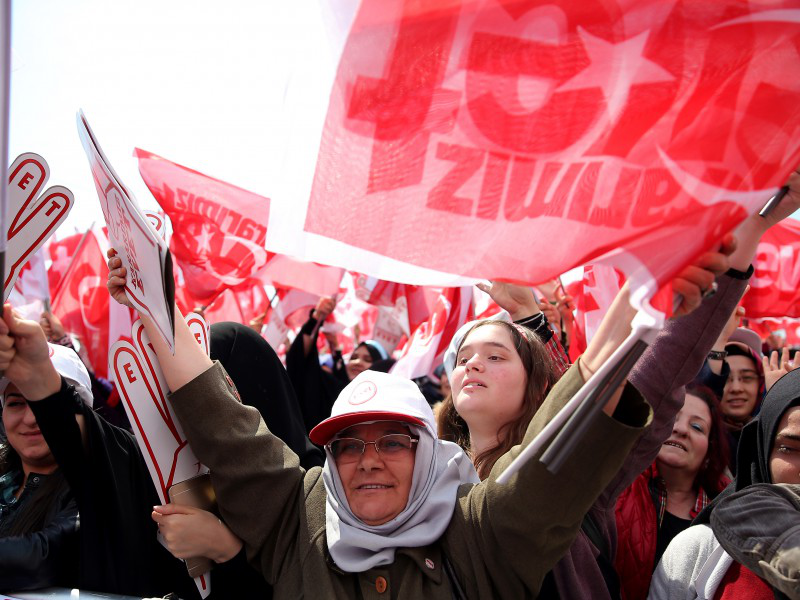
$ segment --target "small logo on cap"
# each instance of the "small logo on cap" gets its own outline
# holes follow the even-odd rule
[[[352,392],[348,401],[352,405],[357,405],[365,403],[376,395],[377,391],[377,387],[372,381],[364,381],[357,386]]]

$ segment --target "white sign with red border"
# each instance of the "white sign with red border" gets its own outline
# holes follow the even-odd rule
[[[89,162],[103,212],[108,228],[108,235],[111,245],[118,253],[127,272],[126,294],[131,303],[140,313],[149,315],[155,323],[158,330],[170,348],[174,351],[174,284],[171,259],[167,245],[140,208],[132,195],[122,183],[102,151],[83,113],[79,111],[77,118],[79,135]]]
[[[7,299],[23,267],[30,258],[56,230],[66,218],[74,204],[73,194],[64,186],[53,186],[42,192],[50,173],[48,163],[40,156],[33,153],[24,153],[16,158],[8,172],[8,208],[7,215],[9,226],[7,231],[6,270],[4,274],[4,301]]]

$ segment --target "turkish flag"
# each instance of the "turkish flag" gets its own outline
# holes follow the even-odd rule
[[[800,161],[800,79],[786,75],[800,72],[800,8],[788,0],[768,3],[663,1],[555,0],[546,5],[506,0],[361,0],[343,47],[321,134],[304,232],[368,251],[366,272],[375,273],[389,258],[440,272],[532,284],[548,280],[574,267],[600,260],[621,270],[636,283],[660,287],[766,201]]]
[[[144,181],[172,223],[173,231],[170,248],[174,259],[182,269],[184,281],[194,299],[203,304],[209,304],[222,290],[247,282],[267,263],[268,257],[264,247],[269,215],[269,199],[171,162],[156,155],[137,148],[134,153],[139,162],[139,169]]]
[[[434,307],[430,318],[415,329],[403,348],[396,364],[391,368],[392,373],[412,379],[431,374],[436,367],[442,363],[444,353],[453,337],[459,328],[472,318],[472,302],[473,294],[472,287],[465,286],[457,288],[446,288],[439,297]]]
[[[106,252],[109,247],[108,239],[100,228],[95,228],[83,234],[77,234],[61,240],[52,242],[49,246],[52,263],[49,271],[51,286],[55,291],[51,304],[52,312],[61,320],[65,330],[78,337],[86,352],[85,356],[97,376],[106,378],[108,374],[108,352],[110,347],[120,339],[130,339],[131,314],[129,309],[111,300],[106,287],[107,275]]]
[[[750,289],[742,301],[748,318],[771,317],[800,317],[800,221],[793,219],[787,219],[767,231],[759,243],[754,262],[754,274],[750,281]]]
[[[394,308],[401,316],[399,322],[407,336],[431,315],[431,311],[423,286],[417,286],[382,280],[365,274],[353,273],[357,297],[371,305]]]

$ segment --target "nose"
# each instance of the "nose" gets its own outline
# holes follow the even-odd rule
[[[739,390],[743,389],[742,384],[741,378],[731,376],[728,380],[728,385],[731,390]]]
[[[384,464],[375,444],[365,444],[364,451],[359,460],[358,468],[362,470],[369,471],[383,468]]]
[[[25,410],[22,421],[25,426],[32,428],[37,428],[37,422],[32,410],[31,409],[29,404],[26,404]]]
[[[479,357],[477,353],[476,353],[466,361],[465,367],[467,371],[472,370],[477,370],[479,371],[483,369],[483,363]]]
[[[673,434],[680,436],[687,436],[687,428],[685,420],[679,417],[675,421],[673,427]]]

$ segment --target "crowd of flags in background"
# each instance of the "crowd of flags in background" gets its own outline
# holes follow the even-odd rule
[[[333,296],[338,304],[321,331],[336,334],[345,355],[359,340],[374,339],[399,360],[394,370],[410,377],[426,376],[437,366],[453,333],[468,320],[496,315],[501,309],[484,293],[469,287],[442,288],[395,283],[339,268],[308,263],[278,254],[264,252],[260,259],[226,260],[225,250],[242,244],[240,224],[245,214],[256,215],[223,189],[215,197],[226,197],[227,218],[219,219],[219,209],[203,213],[175,210],[175,204],[161,203],[171,225],[169,240],[175,266],[177,303],[184,314],[200,308],[210,323],[229,320],[256,325],[280,355],[322,295]],[[35,319],[47,306],[80,341],[87,359],[99,376],[106,376],[108,349],[117,341],[130,336],[131,311],[110,300],[106,288],[107,269],[105,256],[109,246],[104,228],[95,224],[88,230],[52,240],[26,264],[15,285],[10,301]],[[759,246],[751,288],[743,301],[751,326],[764,337],[776,331],[792,346],[800,343],[800,223],[791,220],[772,229]],[[575,304],[575,318],[571,351],[576,357],[584,349],[625,278],[622,273],[602,264],[585,266],[583,277],[565,285]],[[144,152],[138,152],[146,181],[160,200],[167,186],[180,191],[192,185],[203,190],[205,176]],[[147,161],[157,161],[171,179],[155,179]],[[217,201],[203,196],[204,201],[213,205]],[[266,212],[263,222],[253,221],[266,228]],[[216,187],[228,185],[215,180]]]

